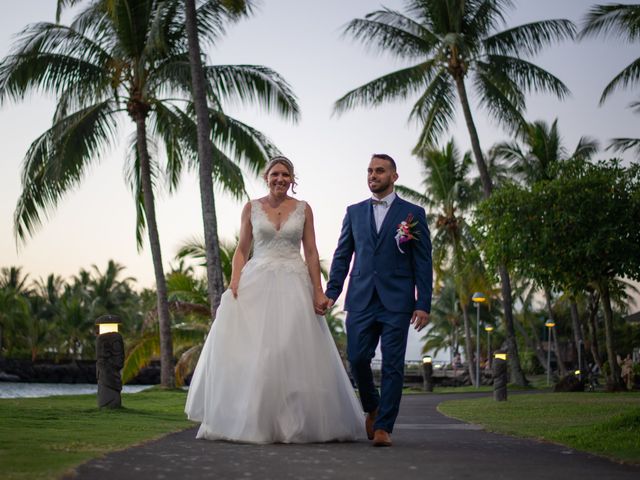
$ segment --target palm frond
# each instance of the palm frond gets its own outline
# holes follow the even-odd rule
[[[122,371],[122,382],[125,384],[135,377],[141,369],[147,366],[151,362],[152,358],[158,356],[160,352],[160,346],[159,335],[156,330],[151,330],[137,340],[127,353],[125,358],[124,367]]]
[[[422,88],[430,82],[433,75],[430,70],[434,62],[433,59],[429,61],[397,71],[391,73],[378,78],[349,92],[335,102],[334,107],[334,112],[339,114],[359,106],[377,106],[386,101],[394,99],[404,99],[419,92]]]
[[[22,190],[16,207],[14,218],[15,235],[18,240],[24,240],[33,233],[40,224],[42,215],[52,210],[64,195],[79,184],[90,165],[100,160],[103,150],[115,137],[115,123],[113,105],[109,100],[78,111],[60,120],[31,144],[25,158],[22,170]]]
[[[422,125],[422,130],[419,137],[417,145],[413,148],[413,154],[419,154],[422,150],[432,147],[438,140],[448,129],[455,116],[455,105],[456,93],[446,70],[442,69],[436,74],[414,106],[410,115],[410,119],[419,120]]]
[[[354,19],[343,28],[343,36],[350,36],[361,42],[374,53],[389,52],[401,58],[413,59],[427,55],[437,43],[437,37],[431,32],[410,18],[396,11],[385,9],[367,14],[365,19]]]
[[[229,153],[231,157],[244,162],[250,171],[257,175],[261,172],[269,159],[281,153],[274,143],[261,132],[254,128],[228,115],[210,110],[210,118],[213,140],[220,148]]]
[[[195,369],[203,347],[203,344],[193,346],[182,353],[175,367],[176,386],[184,385],[186,377]]]
[[[604,89],[598,104],[602,105],[611,94],[616,90],[620,88],[626,88],[631,85],[637,83],[640,79],[640,58],[635,60],[614,77]]]
[[[615,138],[611,139],[610,143],[605,150],[610,150],[614,152],[621,153],[631,150],[640,158],[640,138]]]
[[[287,119],[294,121],[299,119],[300,112],[297,100],[290,86],[278,73],[267,67],[255,65],[216,65],[204,67],[206,80],[214,86],[218,98],[233,103],[255,103],[266,111],[275,111]]]
[[[422,194],[408,187],[398,184],[397,183],[394,187],[395,190],[402,195],[402,197],[407,199],[413,202],[423,206],[429,206],[431,203],[430,199],[424,194]]]
[[[595,139],[588,137],[582,136],[584,137],[580,137],[578,144],[576,148],[571,156],[571,158],[588,161],[596,155],[599,149],[599,142]]]
[[[19,41],[12,48],[12,52],[0,64],[0,102],[9,98],[19,100],[32,91],[39,90],[56,94],[65,94],[80,101],[88,97],[95,103],[106,97],[111,91],[110,78],[104,66],[110,61],[111,57],[98,45],[89,39],[66,27],[48,23],[39,23],[27,27],[19,37]]]
[[[576,27],[574,23],[565,19],[557,19],[555,20],[545,20],[522,25],[499,32],[485,39],[484,44],[487,53],[491,55],[513,55],[518,56],[525,55],[532,56],[538,53],[544,48],[556,42],[564,40],[573,40],[576,34]]]
[[[595,37],[601,35],[615,35],[633,41],[640,38],[640,5],[632,5],[617,3],[593,5],[584,18],[582,29],[579,34],[578,38]]]

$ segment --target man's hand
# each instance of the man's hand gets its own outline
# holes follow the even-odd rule
[[[414,326],[415,330],[419,332],[429,323],[429,315],[426,311],[420,310],[414,310],[410,323]]]

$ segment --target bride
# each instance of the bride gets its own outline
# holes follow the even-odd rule
[[[190,385],[185,410],[190,420],[201,422],[196,438],[217,439],[257,443],[290,443],[350,441],[364,436],[363,414],[322,314],[327,304],[320,280],[320,267],[314,232],[312,211],[308,204],[290,197],[287,192],[296,185],[293,164],[286,158],[278,155],[268,163],[264,176],[270,191],[267,196],[247,203],[242,211],[239,243],[233,258],[230,288],[223,294],[217,314],[202,351]],[[299,253],[302,242],[306,264]],[[253,241],[253,257],[248,258]]]

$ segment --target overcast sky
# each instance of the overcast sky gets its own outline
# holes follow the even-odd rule
[[[296,0],[263,0],[253,17],[229,28],[227,37],[208,53],[210,64],[263,64],[278,71],[292,86],[301,104],[302,120],[294,125],[251,108],[227,107],[227,111],[266,133],[296,165],[299,184],[296,197],[308,201],[314,210],[320,256],[329,262],[335,247],[345,207],[370,196],[366,185],[366,168],[372,152],[391,154],[398,162],[399,183],[419,189],[421,170],[411,152],[419,131],[407,121],[412,103],[397,102],[374,110],[358,109],[338,117],[332,116],[332,102],[353,88],[405,65],[391,58],[375,55],[340,34],[342,25],[382,6],[402,10],[403,1],[341,0],[310,1]],[[0,179],[0,267],[19,265],[34,279],[53,272],[68,277],[95,263],[102,271],[110,258],[127,266],[126,274],[135,277],[141,286],[153,286],[153,270],[148,247],[139,254],[135,244],[135,214],[132,197],[123,180],[124,150],[132,125],[124,125],[120,146],[105,156],[101,164],[90,171],[81,188],[67,196],[31,240],[17,250],[13,234],[13,213],[20,190],[20,165],[31,142],[51,125],[53,100],[36,93],[18,104],[4,104],[0,110],[0,129],[2,152]],[[627,45],[611,38],[559,44],[535,58],[535,62],[560,78],[572,90],[572,97],[562,102],[543,94],[529,97],[527,119],[552,121],[557,117],[565,145],[572,150],[582,135],[592,136],[605,145],[611,137],[638,136],[638,119],[626,106],[637,97],[632,89],[615,93],[603,107],[598,106],[599,95],[611,78],[638,56],[638,45]],[[202,232],[197,177],[185,173],[181,188],[174,194],[158,194],[157,213],[165,267],[170,264],[181,242]],[[546,18],[567,18],[580,24],[592,0],[519,0],[507,19],[510,26]],[[9,51],[13,35],[32,22],[54,20],[56,0],[23,0],[4,10],[0,22],[0,54],[4,57]],[[238,232],[241,204],[217,194],[217,207],[220,237],[230,239]],[[492,144],[510,137],[481,110],[474,109],[482,147],[487,150]],[[451,134],[462,149],[469,149],[467,132],[460,114]],[[263,196],[266,191],[261,181],[248,181],[250,197]],[[413,334],[407,358],[418,358],[417,336]]]

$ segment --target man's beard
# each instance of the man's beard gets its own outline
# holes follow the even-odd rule
[[[372,193],[378,193],[383,192],[390,186],[391,182],[379,182],[375,187],[370,184],[369,183],[369,188]]]

